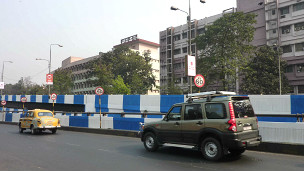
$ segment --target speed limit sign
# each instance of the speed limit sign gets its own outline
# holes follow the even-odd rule
[[[96,95],[102,95],[104,93],[104,89],[101,87],[97,87],[95,90]]]
[[[50,98],[55,101],[57,98],[57,94],[56,93],[52,93]]]
[[[1,103],[2,106],[5,106],[6,105],[6,101],[4,100],[2,100]]]
[[[22,104],[23,103],[27,102],[27,98],[26,97],[22,97],[21,100]]]
[[[195,76],[194,81],[195,85],[199,88],[203,87],[205,83],[205,80],[203,76],[199,74]]]

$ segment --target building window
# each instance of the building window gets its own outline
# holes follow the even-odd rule
[[[292,48],[291,45],[285,45],[287,46],[282,46],[283,52],[284,53],[288,53],[292,52]]]
[[[297,11],[302,10],[304,9],[304,2],[300,2],[302,3],[294,4],[293,7],[293,11]]]
[[[272,10],[272,15],[275,15],[276,14],[276,10]]]
[[[196,50],[195,45],[192,45],[191,48],[191,52],[194,53],[195,53]]]
[[[282,34],[286,34],[290,33],[290,26],[286,26],[282,27]]]
[[[183,32],[185,33],[182,33],[182,39],[186,39],[187,37],[187,32]]]
[[[182,53],[187,53],[187,47],[183,47],[182,49]]]
[[[181,53],[181,49],[179,48],[177,49],[175,49],[173,53],[174,53],[174,55],[182,54]]]
[[[289,14],[289,6],[281,8],[280,9],[281,18],[286,18],[284,17],[286,16],[282,17],[284,16],[282,15]]]
[[[173,36],[173,41],[177,41],[180,40],[180,34]]]
[[[275,29],[273,30],[272,31],[274,35],[276,33],[276,29]]]
[[[286,72],[284,73],[292,73],[293,71],[293,65],[288,65],[286,68]]]
[[[298,64],[297,67],[297,71],[298,73],[303,72],[304,72],[304,68],[303,70],[304,66],[304,64]]]
[[[197,30],[197,34],[199,35],[204,33],[205,32],[205,28],[201,28]]]
[[[302,85],[298,85],[298,93],[304,93],[304,86]]]
[[[304,43],[298,43],[296,44],[295,45],[295,50],[296,52],[300,51],[304,51],[303,47],[304,49]]]
[[[304,22],[300,23],[298,23],[293,26],[295,27],[294,30],[297,31],[304,30]]]

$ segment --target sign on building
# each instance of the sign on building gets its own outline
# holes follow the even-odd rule
[[[137,40],[137,35],[135,35],[122,39],[121,40],[121,44],[129,42],[135,40]]]
[[[4,89],[4,82],[0,82],[0,89]]]
[[[53,74],[46,74],[46,84],[49,85],[53,85]]]
[[[196,76],[196,60],[195,56],[193,56],[187,55],[187,76]]]

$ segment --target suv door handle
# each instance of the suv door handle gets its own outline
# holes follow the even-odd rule
[[[200,121],[199,120],[196,124],[200,125],[204,124]]]
[[[177,126],[180,125],[179,122],[175,122],[174,126],[175,125]]]

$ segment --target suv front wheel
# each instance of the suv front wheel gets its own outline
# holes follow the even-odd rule
[[[221,159],[223,156],[223,150],[222,146],[218,140],[212,137],[208,137],[202,141],[201,147],[201,151],[205,159],[209,160],[214,161]]]
[[[150,133],[146,133],[144,136],[144,140],[143,138],[144,147],[147,149],[145,150],[152,152],[157,150],[159,146],[156,139],[155,135],[153,133],[149,132]]]

